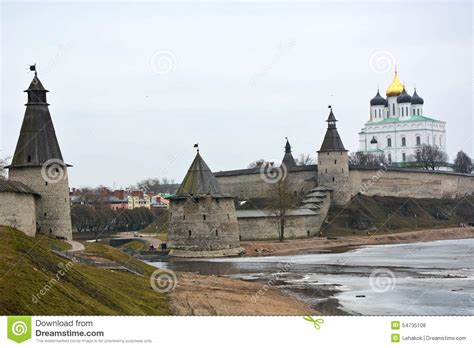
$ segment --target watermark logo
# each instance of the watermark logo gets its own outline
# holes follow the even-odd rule
[[[313,325],[316,330],[320,330],[321,326],[324,322],[324,319],[320,318],[316,318],[316,319],[310,316],[304,316],[303,319],[312,323],[313,323]]]
[[[385,74],[393,70],[396,64],[395,58],[391,52],[386,50],[378,50],[373,52],[369,59],[369,66],[372,71],[378,74]]]
[[[279,182],[285,180],[288,171],[286,166],[283,162],[281,165],[277,165],[275,161],[270,161],[263,163],[260,167],[260,175],[264,182],[270,184],[274,184]]]
[[[7,338],[18,343],[21,343],[31,338],[31,316],[12,316],[7,318]]]
[[[43,164],[41,169],[41,173],[43,178],[45,182],[52,183],[57,183],[67,179],[67,169],[65,163],[60,159],[50,159]]]
[[[168,51],[163,51],[161,50],[156,52],[151,56],[150,63],[153,70],[156,74],[165,74],[175,70],[177,61],[175,56],[172,52]]]
[[[163,269],[159,269],[154,271],[150,277],[150,283],[153,290],[159,293],[166,293],[174,289],[177,285],[177,277],[174,271]]]
[[[373,291],[378,293],[382,293],[390,291],[395,287],[396,279],[394,273],[388,269],[375,269],[371,274],[369,278],[369,283],[370,287]]]

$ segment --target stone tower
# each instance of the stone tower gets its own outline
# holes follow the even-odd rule
[[[49,110],[46,95],[47,91],[43,86],[36,74],[27,90],[28,100],[19,138],[11,165],[9,167],[9,179],[23,183],[32,189],[40,195],[36,203],[37,227],[37,232],[52,236],[61,237],[72,240],[72,232],[69,193],[67,170],[68,165],[64,163]]]
[[[336,119],[331,108],[329,116],[327,120],[328,126],[324,139],[318,154],[318,185],[326,187],[333,191],[333,201],[335,205],[343,205],[349,202],[351,196],[350,189],[348,155],[348,151],[345,149],[336,127]]]
[[[233,197],[224,193],[215,177],[201,156],[198,151],[178,191],[170,200],[170,213],[169,242],[172,249],[184,250],[191,252],[209,252],[207,255],[228,255],[240,253],[239,232]],[[225,251],[220,254],[214,251]],[[199,257],[199,253],[194,254]]]
[[[282,165],[285,165],[287,169],[288,168],[289,168],[297,166],[296,162],[292,154],[291,147],[291,146],[287,137],[286,139],[285,152],[282,162]]]

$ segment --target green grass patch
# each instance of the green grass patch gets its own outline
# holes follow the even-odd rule
[[[50,239],[49,241],[50,247],[51,249],[61,251],[66,251],[72,249],[72,245],[62,240],[60,240]]]
[[[85,242],[85,253],[92,253],[110,260],[119,262],[124,263],[130,264],[135,267],[141,269],[144,275],[147,276],[151,275],[156,268],[145,263],[127,254],[118,248],[107,245],[101,243],[93,242]]]
[[[157,238],[163,241],[167,241],[168,239],[169,216],[169,215],[168,211],[161,213],[155,221],[139,232],[139,234],[143,234],[152,235]]]
[[[119,249],[128,254],[132,254],[136,252],[138,252],[142,250],[148,250],[148,245],[150,244],[143,240],[134,240],[132,241],[124,244],[119,247]]]
[[[148,275],[155,269],[135,259],[130,261],[129,256],[119,250],[96,243],[87,243],[88,251],[100,253],[110,259],[124,262],[128,260],[135,266],[142,268],[146,275],[140,276],[124,271],[103,270],[83,265],[61,258],[50,251],[51,240],[41,235],[33,238],[11,228],[0,227],[0,315],[171,315],[166,295],[155,292],[151,287]]]

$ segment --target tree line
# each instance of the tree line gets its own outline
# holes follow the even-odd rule
[[[96,236],[102,232],[120,232],[141,230],[153,222],[158,217],[152,210],[145,208],[141,208],[117,210],[113,210],[107,207],[90,205],[73,205],[71,208],[71,219],[73,227],[78,232],[93,232]]]

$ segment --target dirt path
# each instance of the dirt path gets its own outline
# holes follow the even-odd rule
[[[367,245],[384,244],[396,244],[451,239],[474,238],[474,227],[436,229],[432,229],[409,232],[403,232],[388,234],[368,236],[343,236],[336,239],[316,238],[286,241],[282,243],[276,241],[264,242],[266,241],[242,242],[241,246],[246,249],[246,256],[292,255],[305,254],[315,252],[320,252],[325,250],[332,251],[339,249],[343,250],[348,248]]]
[[[307,305],[281,293],[279,291],[264,284],[220,277],[202,276],[191,273],[178,273],[178,280],[176,288],[172,291],[170,296],[171,302],[171,308],[176,315],[315,315],[319,314],[316,310],[312,309]]]
[[[73,247],[67,252],[75,252],[84,250],[85,248],[83,244],[79,242],[71,240],[67,240],[66,242],[70,244]]]

